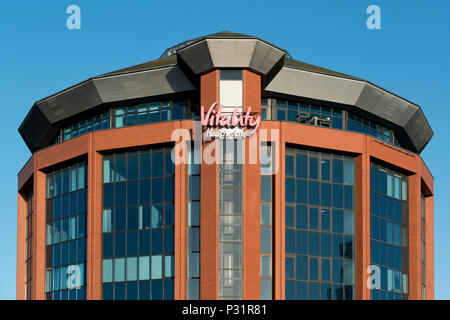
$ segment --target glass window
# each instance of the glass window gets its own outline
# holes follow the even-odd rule
[[[314,205],[319,205],[319,183],[315,181],[309,181],[309,204]]]
[[[354,162],[352,161],[344,161],[344,184],[349,185],[354,185]]]
[[[261,279],[261,300],[271,300],[272,298],[272,280],[270,279]]]
[[[269,256],[262,256],[261,259],[261,276],[264,277],[271,277],[271,257]]]
[[[272,225],[271,224],[271,206],[269,205],[262,205],[261,208],[261,225],[268,226]]]
[[[289,155],[287,156],[286,157],[286,175],[293,176],[294,174],[294,157]]]
[[[344,214],[344,233],[349,234],[353,234],[354,232],[354,220],[353,216],[354,216],[352,211],[345,211]]]
[[[272,187],[271,178],[272,180],[271,176],[262,176],[261,179],[261,201],[266,202],[271,201]]]
[[[286,176],[286,188],[295,188],[295,196],[287,191],[285,200],[286,230],[286,286],[294,286],[294,289],[286,287],[286,299],[353,299],[354,273],[353,237],[354,233],[354,204],[355,166],[352,158],[318,152],[307,151],[294,148],[286,148],[286,162],[295,160],[295,170]],[[330,112],[332,111],[315,107],[315,112]],[[296,279],[294,283],[290,284],[289,279]],[[323,181],[318,183],[319,178]]]
[[[74,165],[59,169],[47,174],[46,183],[47,196],[46,207],[46,259],[45,263],[46,271],[46,299],[60,299],[65,300],[86,299],[85,291],[86,253],[86,204],[87,200],[86,183],[86,163],[82,162]],[[79,287],[78,294],[73,294],[66,289],[73,284]],[[106,273],[105,280],[112,276],[108,262],[105,262]]]
[[[261,251],[264,252],[271,252],[271,248],[272,240],[271,235],[272,237],[272,230],[268,228],[262,228],[261,231]]]
[[[188,256],[188,276],[191,277],[199,277],[200,264],[200,260],[199,253],[190,253]]]
[[[199,226],[200,222],[200,203],[198,202],[189,202],[188,207],[188,220],[189,226]]]
[[[402,290],[405,280],[402,274],[407,274],[409,270],[407,268],[408,250],[408,242],[403,240],[407,228],[403,227],[408,225],[408,214],[404,213],[408,211],[408,202],[402,191],[407,189],[407,180],[399,173],[373,163],[371,167],[371,179],[374,180],[375,173],[379,173],[379,185],[373,182],[371,184],[371,262],[372,263],[380,266],[382,273],[381,289],[377,290],[372,290],[372,298],[389,299],[408,299],[408,293]]]
[[[114,281],[118,282],[119,281],[124,281],[125,279],[125,259],[123,258],[116,258],[114,261]]]
[[[316,258],[310,258],[309,261],[309,279],[312,280],[318,280],[318,259]]]
[[[329,183],[321,183],[321,206],[327,207],[331,207],[331,194],[332,196],[331,188],[331,184]]]
[[[164,161],[166,154],[170,154],[171,148],[154,148],[135,152],[122,153],[105,156],[110,164],[115,164],[114,172],[109,166],[104,165],[104,189],[105,199],[103,205],[102,229],[103,233],[103,257],[110,257],[114,272],[112,278],[114,296],[108,296],[108,292],[103,291],[103,298],[120,299],[148,299],[158,297],[162,299],[173,299],[173,284],[174,218],[173,174],[169,174],[163,168],[167,165]],[[114,175],[114,179],[105,179],[109,172],[110,177]],[[156,281],[160,281],[160,286],[152,283]],[[151,284],[146,282],[153,279]]]
[[[393,176],[390,174],[388,174],[387,177],[387,194],[389,197],[393,197],[394,195],[394,187]]]
[[[343,161],[338,159],[333,159],[333,182],[336,183],[342,183],[343,181]]]
[[[307,178],[307,167],[308,169],[307,162],[307,156],[303,154],[297,154],[296,159],[296,177],[299,178]]]
[[[309,210],[310,215],[309,216],[309,228],[312,229],[317,230],[318,228],[319,219],[318,214],[318,208],[310,207]]]
[[[123,108],[119,108],[115,110],[115,127],[118,128],[123,127],[124,125],[124,119],[125,109]]]
[[[403,180],[402,183],[402,200],[408,200],[408,190],[407,186],[408,186],[407,182]]]
[[[174,275],[174,256],[172,255],[167,255],[169,256],[165,256],[165,267],[164,276],[167,277],[173,277]]]
[[[160,255],[153,255],[151,258],[151,271],[152,279],[161,279],[162,277],[162,256]]]
[[[296,208],[296,227],[299,229],[305,229],[306,231],[308,224],[308,210],[307,206],[303,205],[297,205]]]
[[[127,266],[126,264],[127,271],[127,275],[126,280],[129,281],[136,281],[137,279],[137,257],[130,257],[128,258],[127,259]]]
[[[318,179],[318,158],[310,157],[309,160],[309,178],[312,179]]]
[[[395,176],[394,179],[395,179],[394,190],[394,195],[396,199],[400,199],[401,197],[401,178],[397,176]]]
[[[321,171],[322,177],[321,175],[322,180],[327,181],[331,180],[330,179],[330,167],[331,167],[330,163],[330,159],[322,159],[321,162]]]
[[[295,208],[286,206],[285,211],[285,219],[286,227],[293,227],[294,225],[294,209]]]
[[[301,203],[306,204],[308,200],[308,185],[307,180],[302,180],[298,179],[297,181],[296,179],[296,198],[298,203]]]
[[[288,179],[287,177],[285,187],[285,198],[286,202],[295,202],[295,193],[296,195],[295,186],[295,179]]]
[[[330,231],[330,209],[321,209],[321,230],[324,231]]]

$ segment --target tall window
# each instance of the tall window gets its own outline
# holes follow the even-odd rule
[[[242,162],[237,160],[242,156],[242,141],[237,141],[232,140],[221,143],[221,148],[222,162],[219,166],[219,299],[242,299],[242,271],[243,267],[242,263],[243,247],[242,241],[243,207],[242,203],[243,197]]]
[[[261,102],[261,119],[264,120],[269,120],[271,119],[269,110],[270,110],[268,105],[269,101],[269,99],[262,99]]]
[[[102,220],[103,242],[102,279],[103,299],[128,300],[166,300],[174,298],[174,165],[171,159],[170,148],[154,148],[147,150],[106,155],[103,158],[103,213]]]
[[[408,257],[408,182],[407,177],[397,172],[388,169],[372,162],[371,168],[371,264],[372,264],[380,267],[380,289],[371,289],[371,299],[378,300],[408,299],[409,290],[408,279],[409,270]]]
[[[239,106],[239,111],[242,111],[243,101],[243,77],[242,70],[220,70],[219,91],[219,96],[220,102],[223,106],[223,112],[232,113],[235,108]]]
[[[26,266],[25,293],[27,301],[32,299],[32,292],[33,288],[32,286],[33,280],[32,282],[33,260],[33,237],[34,219],[33,194],[33,189],[32,186],[26,195],[26,252],[25,256],[26,260],[25,262]]]
[[[287,148],[285,163],[286,182],[285,187],[285,220],[286,232],[285,253],[286,299],[308,299],[312,300],[323,299],[332,299],[337,300],[354,298],[354,191],[354,159],[344,156],[304,150],[293,148]]]
[[[426,202],[425,195],[421,193],[421,271],[422,269],[421,276],[421,296],[422,300],[426,300]]]
[[[187,251],[188,257],[187,272],[188,276],[187,289],[187,298],[191,300],[196,300],[200,299],[200,164],[195,164],[194,157],[195,154],[191,148],[188,167],[188,240]]]
[[[260,272],[261,276],[260,289],[260,300],[272,300],[272,242],[272,221],[273,211],[272,209],[273,187],[272,183],[273,179],[272,154],[271,145],[264,143],[261,146],[261,198],[260,217],[261,221],[260,225],[261,239],[261,253]]]
[[[87,194],[87,164],[83,162],[53,172],[47,175],[46,208],[46,262],[45,285],[46,299],[59,300],[77,300],[86,299],[86,240]]]

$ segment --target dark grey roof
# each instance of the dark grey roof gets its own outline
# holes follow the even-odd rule
[[[117,70],[109,73],[104,74],[98,77],[115,75],[132,72],[142,71],[151,69],[155,68],[159,68],[178,65],[177,64],[177,59],[175,54],[174,56],[170,56],[147,62],[133,66],[122,69]]]
[[[256,37],[226,31],[190,40],[168,49],[162,58],[94,77],[36,102],[20,126],[19,131],[30,150],[34,151],[50,145],[59,129],[81,113],[93,110],[105,104],[119,103],[143,98],[198,91],[200,75],[216,68],[243,68],[251,70],[262,76],[262,88],[266,93],[290,97],[299,97],[343,105],[374,118],[394,130],[402,145],[414,152],[420,153],[434,134],[419,106],[404,99],[365,80],[359,78],[291,59],[284,50]]]
[[[190,45],[201,41],[207,39],[257,39],[263,41],[265,41],[257,37],[249,35],[227,31],[223,31],[211,34],[200,37],[194,38],[183,42],[169,48],[164,51],[160,58],[167,57],[176,54],[180,50]],[[291,58],[290,54],[286,50],[286,57]]]
[[[284,66],[288,67],[295,68],[307,71],[319,73],[335,76],[341,77],[358,80],[362,80],[361,79],[356,77],[341,73],[331,70],[317,66],[316,66],[292,59],[286,58],[284,64]]]
[[[264,89],[268,93],[296,97],[301,97],[313,100],[322,101],[347,106],[356,112],[371,118],[375,118],[377,122],[393,129],[401,144],[407,149],[417,153],[421,152],[432,137],[433,132],[423,113],[422,109],[418,105],[411,102],[365,80],[324,69],[307,65],[298,62],[286,64],[281,69]]]
[[[194,91],[196,88],[177,65],[166,65],[168,66],[131,68],[100,76],[94,77],[35,103],[19,128],[19,132],[27,145],[32,152],[52,144],[55,136],[63,123],[83,112],[97,108],[105,104],[123,102],[150,97]]]

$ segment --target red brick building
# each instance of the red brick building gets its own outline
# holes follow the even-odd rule
[[[17,299],[388,299],[434,299],[433,177],[419,154],[434,135],[420,107],[365,80],[293,60],[288,52],[253,36],[223,32],[187,41],[169,49],[157,60],[92,78],[35,103],[18,130],[33,154],[18,175]],[[231,141],[233,145],[245,150],[242,163],[173,163],[170,152],[177,143],[172,136],[177,129],[183,129],[191,140],[212,125],[195,126],[201,118],[201,105],[207,109],[216,102],[223,106],[223,112],[246,112],[251,106],[252,118],[262,120],[253,136]],[[271,170],[265,171],[261,154],[271,154]],[[202,154],[207,153],[213,142],[200,142]],[[251,160],[254,140],[257,144],[256,163]],[[369,272],[372,276],[372,286],[368,285]],[[248,126],[239,130],[253,130]]]

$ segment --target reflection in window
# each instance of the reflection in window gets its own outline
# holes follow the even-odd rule
[[[47,300],[79,300],[86,299],[86,265],[87,191],[87,169],[86,162],[57,170],[47,175],[46,182],[46,258],[45,291]]]
[[[353,158],[319,152],[308,151],[295,148],[286,148],[285,224],[286,228],[285,250],[286,254],[285,267],[286,282],[285,287],[286,299],[307,300],[338,300],[354,298],[354,196],[354,177],[355,171]]]
[[[408,265],[408,199],[407,194],[408,178],[400,173],[389,170],[372,162],[371,169],[371,245],[371,263],[380,267],[381,277],[381,288],[371,290],[371,299],[378,300],[408,299],[409,295],[408,280],[409,276]]]
[[[102,287],[103,299],[126,300],[171,300],[174,296],[174,167],[170,153],[170,148],[156,148],[154,149],[103,156],[103,197],[102,230],[103,234]]]

